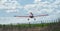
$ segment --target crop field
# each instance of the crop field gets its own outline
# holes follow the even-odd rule
[[[59,26],[60,23],[44,23],[40,24],[19,24],[13,25],[14,24],[5,25],[1,25],[0,23],[0,31],[60,31],[60,24]]]

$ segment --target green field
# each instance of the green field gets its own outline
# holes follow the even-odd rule
[[[27,28],[32,27],[39,27],[48,26],[50,24],[17,24],[15,25],[11,24],[9,25],[0,25],[0,27],[23,27],[21,28],[29,27]]]
[[[3,24],[5,25],[0,24],[0,27],[23,27],[21,28],[28,27],[43,27],[53,25],[58,23],[43,23],[41,24],[17,24],[15,25],[11,24],[7,25]]]
[[[59,26],[60,23],[42,23],[40,24],[15,24],[17,25],[9,24],[8,25],[4,24],[5,25],[0,24],[0,30],[1,31],[1,28],[3,30],[7,30],[5,31],[9,30],[13,31],[11,30],[19,30],[19,31],[23,30],[27,29],[25,30],[32,31],[29,29],[35,30],[36,29],[37,31],[41,31],[37,29],[39,29],[43,28],[45,29],[41,29],[46,31],[47,30],[50,31],[48,30],[54,31],[60,31],[60,24]],[[37,27],[38,28],[36,28],[36,27]],[[47,28],[45,28],[45,27],[46,27]],[[49,29],[49,28],[50,28],[51,29]]]

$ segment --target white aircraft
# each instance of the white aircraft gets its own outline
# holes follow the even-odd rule
[[[48,16],[48,14],[44,14],[36,16],[34,16],[32,12],[31,13],[30,11],[29,16],[14,16],[17,17],[28,17],[28,21],[31,20],[29,18],[34,18],[35,21],[37,19],[35,17],[46,16]]]

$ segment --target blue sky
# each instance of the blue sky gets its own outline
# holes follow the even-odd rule
[[[50,15],[55,13],[55,10],[58,15],[57,11],[58,12],[60,9],[60,8],[59,4],[60,6],[59,1],[60,0],[7,0],[9,1],[5,0],[3,0],[5,1],[1,0],[0,5],[1,6],[0,9],[0,17],[14,17],[16,15],[21,15],[19,16],[27,15],[29,11],[32,11],[33,13],[33,10],[35,15],[40,14],[49,14]],[[58,3],[54,3],[57,2],[58,2]],[[44,4],[45,4],[45,5],[44,6]],[[18,5],[18,6],[17,7],[17,5]],[[37,11],[37,12],[36,13],[36,11]],[[23,14],[23,12],[24,12],[24,13]]]
[[[16,11],[14,12],[7,13],[6,11],[9,11],[10,9],[8,9],[9,7],[8,6],[10,6],[10,5],[6,6],[8,10],[5,9],[5,8],[3,8],[2,9],[0,8],[0,17],[13,17],[17,15],[20,15],[21,14],[21,17],[22,15],[26,15],[27,11],[22,8],[20,9],[21,8],[15,7],[16,8]],[[4,1],[2,0],[4,2],[7,2],[9,4],[11,3],[11,6],[12,6],[13,2],[12,1],[14,1],[14,3],[16,3],[22,6],[25,6],[26,4],[32,4],[34,0],[18,0],[16,1],[16,0],[12,0],[12,1],[9,0],[9,1]],[[1,5],[3,4],[6,4],[6,3],[2,3]],[[19,12],[17,12],[17,9]],[[9,3],[9,2],[11,2]],[[4,6],[5,6],[5,5]],[[24,12],[24,13],[23,13]]]
[[[28,16],[29,12],[32,12],[35,16],[38,15],[44,14],[48,14],[50,16],[47,16],[45,20],[49,17],[50,18],[54,17],[52,18],[54,19],[60,18],[60,17],[57,16],[60,16],[60,0],[0,0],[0,17],[3,17],[3,18],[8,17],[5,19],[7,20],[8,20],[10,19],[6,19],[8,18],[11,17],[11,18],[15,16]],[[19,20],[19,19],[14,20],[17,22],[16,20],[20,21]],[[0,21],[4,21],[4,19],[2,20]],[[10,21],[13,20],[12,18]],[[48,19],[51,20],[53,19]],[[38,20],[40,20],[39,18]],[[55,18],[55,17],[56,17],[57,18]],[[2,18],[0,18],[0,19],[1,19]],[[23,18],[23,20],[24,20],[24,19]],[[42,20],[43,20],[43,19],[42,18]]]

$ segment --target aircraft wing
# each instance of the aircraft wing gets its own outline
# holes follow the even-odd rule
[[[36,17],[47,16],[49,15],[47,14],[44,14],[35,16]]]
[[[13,16],[16,17],[30,17],[28,16]]]
[[[43,15],[45,14],[41,15],[33,16],[36,17],[47,16],[49,15]],[[28,16],[13,16],[16,17],[30,17]]]

